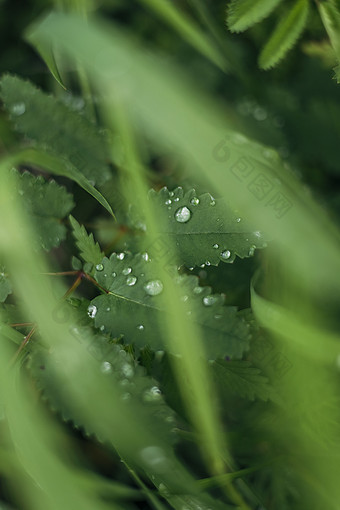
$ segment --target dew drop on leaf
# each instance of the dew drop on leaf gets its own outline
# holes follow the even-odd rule
[[[112,366],[110,362],[105,361],[103,362],[102,363],[100,369],[102,373],[106,374],[111,372],[112,370]]]
[[[144,326],[141,324],[137,326],[137,329],[141,331],[144,330]]]
[[[131,286],[135,285],[137,281],[137,277],[133,276],[129,276],[126,280],[126,284],[129,286]]]
[[[218,249],[219,247],[219,246],[216,242],[213,246],[214,249]]]
[[[166,206],[167,205],[171,205],[172,204],[172,200],[170,199],[169,199],[165,201]]]
[[[26,108],[25,103],[21,102],[14,104],[11,109],[11,113],[16,116],[20,116],[24,114],[26,110]]]
[[[161,281],[159,280],[152,280],[147,283],[144,288],[147,294],[153,296],[157,295],[161,293],[163,289],[163,285]]]
[[[141,459],[148,465],[150,469],[160,473],[165,471],[169,468],[167,458],[163,449],[157,446],[150,446],[141,450],[140,455]]]
[[[96,315],[97,311],[97,307],[94,305],[89,305],[88,310],[88,316],[93,319]]]
[[[126,268],[125,267],[122,271],[123,276],[124,275],[127,275],[131,273],[132,272],[132,268],[130,267]]]
[[[160,399],[162,395],[160,389],[156,386],[155,386],[150,389],[146,391],[145,392],[143,398],[146,401],[150,402],[160,400]]]
[[[117,254],[117,259],[122,260],[125,258],[125,254],[122,252]]]
[[[185,206],[184,206],[180,208],[175,212],[175,218],[177,222],[181,223],[185,223],[189,221],[191,217],[191,211]]]
[[[104,268],[103,264],[99,263],[101,264],[97,264],[96,266],[96,270],[98,271],[102,271]]]
[[[203,299],[203,304],[206,306],[211,306],[215,304],[217,302],[218,298],[215,296],[208,295],[210,296],[205,296]]]
[[[200,202],[199,198],[195,197],[191,199],[190,203],[195,206],[199,204]]]
[[[228,250],[224,250],[220,255],[223,260],[228,260],[231,256],[231,252]]]
[[[195,294],[199,294],[203,292],[203,287],[200,287],[198,286],[194,288],[193,291]]]
[[[142,259],[145,261],[149,261],[149,256],[147,252],[146,252],[142,254]]]

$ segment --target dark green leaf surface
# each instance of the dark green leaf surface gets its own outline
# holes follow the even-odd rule
[[[266,237],[262,232],[256,231],[252,225],[229,206],[225,200],[220,198],[215,199],[208,193],[198,196],[193,188],[185,194],[180,186],[173,191],[164,188],[158,193],[151,191],[150,198],[155,205],[156,210],[159,214],[159,235],[156,243],[150,247],[151,254],[159,255],[160,251],[166,256],[171,253],[173,245],[176,249],[179,263],[191,267],[203,265],[217,265],[220,261],[232,263],[236,256],[243,258],[252,256],[256,248],[262,248],[267,246]]]
[[[166,311],[163,307],[161,293],[164,285],[158,278],[152,261],[148,260],[146,254],[133,256],[129,254],[119,254],[113,253],[110,258],[104,258],[102,262],[97,268],[95,275],[97,282],[109,292],[97,297],[91,303],[92,308],[90,312],[94,318],[96,327],[116,338],[122,334],[128,343],[134,342],[138,347],[143,347],[148,344],[155,350],[164,348],[163,333],[163,327]],[[248,349],[249,333],[248,326],[244,320],[237,315],[237,308],[223,305],[224,299],[222,295],[212,295],[210,287],[200,287],[196,276],[181,275],[176,277],[176,282],[182,295],[181,299],[187,310],[188,320],[192,320],[198,323],[201,329],[204,340],[206,353],[209,359],[214,359],[226,355],[237,358],[242,356],[243,352]]]
[[[268,383],[268,379],[262,375],[260,369],[253,367],[248,361],[233,361],[217,360],[210,365],[217,383],[224,393],[232,393],[244,398],[251,400],[259,399],[266,401],[274,397],[274,393],[273,389]]]
[[[228,7],[228,12],[227,21],[229,29],[234,32],[241,32],[268,16],[276,7],[280,2],[282,0],[231,0],[231,1]]]
[[[44,149],[59,157],[63,158],[71,163],[93,184],[101,184],[108,180],[110,176],[107,160],[107,149],[104,139],[99,133],[97,128],[82,115],[67,108],[65,104],[46,94],[29,82],[13,76],[5,75],[0,81],[0,96],[13,121],[15,129]]]
[[[71,194],[67,192],[65,188],[59,185],[54,181],[47,181],[41,176],[35,177],[27,171],[22,174],[18,174],[18,192],[22,200],[24,209],[32,220],[38,234],[37,245],[47,251],[54,247],[57,247],[66,236],[66,228],[60,221],[67,216],[74,206],[73,198]]]

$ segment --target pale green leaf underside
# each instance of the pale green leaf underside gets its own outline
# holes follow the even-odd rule
[[[98,132],[97,128],[82,115],[68,109],[66,105],[53,97],[44,93],[29,82],[14,76],[6,75],[0,80],[0,96],[13,121],[15,129],[44,149],[59,157],[66,159],[82,173],[87,179],[95,184],[102,184],[110,178],[110,172],[106,161],[107,151],[105,142]]]
[[[262,375],[260,369],[253,367],[248,361],[231,361],[217,360],[210,365],[214,375],[214,376],[221,389],[228,393],[233,393],[238,396],[252,400],[258,399],[266,401],[274,396],[273,388],[268,383],[268,379]]]
[[[47,251],[59,245],[66,237],[66,227],[62,224],[61,220],[67,216],[74,206],[73,197],[64,187],[59,185],[54,181],[47,182],[42,176],[35,177],[27,171],[22,174],[17,174],[17,188],[25,211],[32,220],[37,236],[36,244],[38,248],[42,248]]]
[[[241,32],[268,16],[282,0],[232,0],[228,6],[227,21],[229,29],[234,32]]]
[[[94,319],[95,326],[114,337],[124,336],[127,343],[132,343],[141,348],[149,344],[154,350],[165,349],[164,338],[165,311],[161,294],[149,295],[145,288],[148,283],[158,280],[153,261],[145,261],[143,254],[134,256],[127,253],[122,261],[115,253],[109,258],[104,258],[100,267],[95,274],[95,278],[102,287],[110,293],[96,297],[91,303],[97,308]],[[238,316],[236,307],[223,306],[223,295],[211,295],[210,287],[199,287],[197,276],[182,275],[176,278],[176,282],[179,286],[182,295],[181,299],[187,310],[188,321],[194,321],[200,326],[206,353],[209,359],[226,356],[238,358],[248,349],[249,335],[248,326],[244,320]]]
[[[78,247],[81,258],[86,262],[91,264],[95,266],[100,263],[104,256],[100,248],[98,243],[94,239],[93,234],[88,234],[84,226],[79,224],[72,216],[69,216],[70,222],[73,229],[73,234],[76,240],[77,247]]]
[[[250,222],[232,210],[224,199],[213,199],[209,193],[198,196],[193,189],[184,194],[182,188],[178,188],[171,192],[165,187],[159,193],[150,193],[150,197],[159,212],[159,222],[160,228],[157,240],[150,248],[150,253],[154,249],[156,255],[164,257],[164,262],[173,262],[166,259],[168,255],[175,250],[179,263],[190,267],[199,266],[203,264],[216,265],[221,261],[230,263],[234,261],[236,256],[243,258],[252,256],[256,248],[265,248],[267,239],[264,234],[254,229]],[[186,223],[177,222],[175,213],[185,206],[190,211],[190,218]]]
[[[294,45],[304,29],[307,20],[309,9],[309,0],[297,0],[286,16],[283,17],[274,30],[270,38],[264,47],[259,57],[259,66],[264,69],[270,68],[276,65]]]

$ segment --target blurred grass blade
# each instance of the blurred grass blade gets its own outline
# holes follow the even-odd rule
[[[184,12],[180,12],[174,3],[170,0],[138,0],[143,4],[151,9],[168,24],[172,27],[190,44],[197,50],[223,70],[227,70],[228,66],[226,58],[209,38]]]
[[[34,42],[33,38],[30,42],[46,64],[52,75],[62,88],[66,90],[66,87],[63,81],[58,68],[52,46],[50,45],[46,45],[42,44],[38,41]]]
[[[281,20],[274,30],[268,41],[262,50],[259,57],[259,66],[264,69],[268,69],[275,66],[294,45],[301,34],[306,24],[309,10],[309,0],[297,0],[293,6]]]
[[[251,288],[251,301],[252,309],[259,324],[273,332],[280,337],[285,339],[291,342],[291,348],[300,350],[304,355],[323,362],[334,365],[338,357],[340,345],[340,336],[336,334],[319,329],[300,320],[298,316],[280,306],[263,298],[257,293],[253,284]]]

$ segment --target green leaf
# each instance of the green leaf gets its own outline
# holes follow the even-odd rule
[[[95,266],[100,263],[104,256],[104,255],[100,248],[99,244],[95,241],[92,233],[88,234],[84,226],[79,224],[71,215],[69,219],[73,229],[73,234],[76,240],[77,247],[79,248],[80,255],[84,261],[91,264]]]
[[[158,427],[161,433],[173,442],[175,438],[173,431],[176,420],[174,412],[167,406],[155,380],[146,375],[145,369],[134,360],[133,356],[117,344],[110,343],[107,337],[100,334],[94,335],[89,327],[71,327],[71,333],[77,342],[82,344],[98,363],[98,371],[110,377],[115,387],[119,389],[121,400],[131,407],[144,407],[146,412],[152,415],[154,420],[158,422]],[[56,353],[50,353],[41,348],[35,348],[30,355],[29,368],[39,388],[43,393],[44,398],[48,400],[50,407],[61,414],[64,421],[70,421],[78,428],[83,428],[88,435],[95,432],[88,423],[83,423],[82,417],[78,416],[77,408],[67,396],[67,388],[60,388],[57,383],[58,365],[58,357]]]
[[[332,0],[325,0],[327,1],[317,2],[317,4],[321,18],[330,40],[332,46],[336,55],[338,62],[340,61],[340,13],[335,2]],[[340,83],[339,65],[335,69],[336,74],[338,83]]]
[[[10,280],[9,280],[4,267],[0,267],[0,303],[1,303],[5,302],[7,298],[12,292],[12,286]]]
[[[37,39],[35,42],[34,38],[31,38],[31,43],[39,54],[47,66],[50,71],[52,75],[61,86],[66,89],[58,69],[55,58],[52,45],[49,43],[40,43]]]
[[[268,69],[275,66],[294,45],[304,29],[307,20],[309,9],[309,0],[297,0],[292,8],[287,13],[278,24],[274,30],[269,40],[263,48],[259,57],[259,66],[264,69]]]
[[[163,336],[164,332],[162,326],[166,312],[163,307],[163,303],[161,295],[163,284],[158,278],[152,260],[147,260],[147,254],[133,256],[129,254],[119,254],[113,253],[109,259],[105,257],[95,274],[95,279],[109,293],[96,297],[91,303],[92,315],[95,321],[95,326],[114,337],[124,335],[128,343],[134,342],[136,346],[141,348],[148,344],[155,350],[164,348]],[[175,282],[180,286],[182,306],[187,308],[188,321],[194,320],[201,327],[206,353],[209,359],[214,359],[222,356],[241,357],[244,351],[248,349],[249,333],[248,326],[244,320],[238,316],[236,308],[222,305],[224,300],[223,295],[212,295],[210,287],[199,287],[197,276],[180,275],[176,277]]]
[[[255,248],[265,248],[267,240],[263,233],[256,231],[250,223],[231,208],[224,199],[213,199],[209,192],[198,196],[193,189],[184,194],[183,189],[180,187],[171,192],[165,187],[158,193],[151,190],[150,197],[159,212],[159,235],[157,241],[148,248],[152,256],[154,251],[159,257],[163,257],[165,262],[175,263],[166,259],[171,251],[171,247],[176,246],[178,262],[189,267],[199,266],[203,264],[212,265],[218,265],[220,261],[229,263],[235,260],[236,255],[242,258],[253,256]],[[184,210],[184,216],[179,214]],[[179,220],[188,220],[184,222],[178,221]]]
[[[29,82],[14,76],[4,75],[0,82],[0,96],[14,124],[15,129],[34,142],[39,147],[50,153],[66,160],[79,170],[93,184],[102,184],[110,178],[110,173],[107,163],[107,148],[104,138],[100,135],[97,127],[91,123],[82,115],[68,109],[66,105],[53,97],[44,93]]]
[[[31,219],[38,235],[37,242],[37,247],[42,248],[47,251],[58,246],[66,237],[66,228],[60,221],[67,216],[74,206],[73,198],[71,194],[67,192],[65,187],[59,185],[53,180],[48,182],[41,176],[36,177],[27,171],[21,174],[17,173],[17,188],[25,210]]]
[[[53,174],[66,177],[74,181],[87,192],[92,196],[114,217],[114,214],[111,207],[107,201],[103,196],[90,182],[77,168],[68,161],[59,158],[41,150],[31,149],[27,149],[17,153],[13,159],[13,164],[22,164],[23,162],[31,164],[43,169]]]
[[[282,0],[231,0],[231,1],[228,7],[227,18],[227,22],[229,29],[233,32],[241,32],[268,16],[276,7],[280,2]]]
[[[211,366],[214,376],[218,384],[224,392],[228,393],[229,392],[250,400],[260,399],[266,401],[274,397],[274,390],[268,383],[268,379],[262,375],[260,370],[254,367],[247,361],[226,361],[219,359],[212,363]]]

